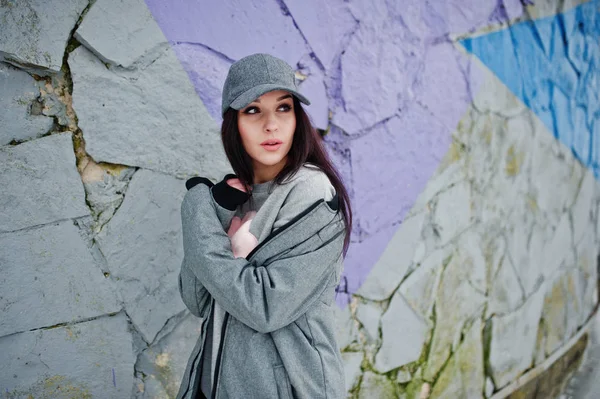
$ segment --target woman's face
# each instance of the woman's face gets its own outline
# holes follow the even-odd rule
[[[289,92],[282,90],[278,90],[265,93],[247,106],[238,111],[238,128],[244,149],[252,159],[255,179],[254,184],[272,180],[282,170],[286,163],[288,153],[291,147],[296,126],[296,120],[294,111],[293,97]]]

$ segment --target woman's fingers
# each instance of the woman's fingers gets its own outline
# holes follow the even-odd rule
[[[239,190],[243,192],[246,192],[246,188],[245,187],[238,178],[227,179],[227,184],[234,188]]]
[[[233,244],[233,238],[235,234],[242,231],[246,234],[252,235],[255,241],[256,239],[249,231],[250,224],[256,213],[255,211],[250,211],[244,215],[243,219],[241,219],[237,216],[234,216],[231,221],[230,226],[227,232],[228,236]],[[240,234],[237,235],[240,236]]]
[[[258,245],[257,238],[253,234],[249,232],[249,228],[251,221],[251,219],[243,223],[233,237],[230,238],[234,257],[245,257]]]
[[[231,221],[230,226],[227,233],[230,238],[237,232],[242,224],[242,220],[237,216],[234,216]]]

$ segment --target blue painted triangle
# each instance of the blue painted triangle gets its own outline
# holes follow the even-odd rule
[[[538,116],[558,140],[573,150],[574,155],[600,179],[600,0],[592,0],[561,14],[541,19],[513,24],[509,28],[475,37],[463,39],[461,43],[467,51],[475,55],[525,104]]]

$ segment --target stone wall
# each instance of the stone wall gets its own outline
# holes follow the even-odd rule
[[[570,345],[595,312],[600,248],[600,0],[525,1],[513,0],[464,1],[260,0],[199,3],[131,0],[59,0],[0,0],[0,214],[0,392],[6,397],[174,397],[189,354],[198,335],[200,320],[190,314],[179,297],[176,283],[183,251],[179,211],[186,178],[199,174],[218,181],[229,169],[219,140],[220,91],[230,63],[252,52],[270,52],[295,66],[301,90],[313,101],[308,111],[351,192],[356,224],[337,297],[338,339],[342,349],[349,395],[358,398],[503,398],[519,379],[551,361],[557,353],[580,353],[580,343],[569,352]],[[534,381],[514,394],[526,392]]]

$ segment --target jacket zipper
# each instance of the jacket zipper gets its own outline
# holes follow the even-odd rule
[[[284,231],[313,210],[322,203],[326,202],[323,198],[314,203],[305,210],[275,231],[270,234],[245,257],[248,261],[259,249],[265,245],[272,239]],[[337,210],[338,204],[338,196],[336,193],[331,200],[327,202],[330,207]]]
[[[215,367],[214,374],[214,381],[211,395],[211,399],[215,399],[216,397],[218,382],[220,371],[221,361],[222,357],[223,345],[225,338],[226,331],[227,325],[229,318],[230,314],[226,312],[221,331],[221,334]]]
[[[268,236],[246,256],[246,260],[250,260],[255,253],[263,246],[275,237],[287,229],[322,203],[327,202],[323,199],[320,199],[280,228],[273,232]],[[214,381],[211,395],[211,399],[216,399],[216,396],[223,349],[223,344],[225,339],[226,329],[230,314],[226,312],[222,327],[221,334],[214,373]],[[328,201],[328,205],[333,209],[338,209],[338,196],[336,193],[332,199],[333,200]]]

